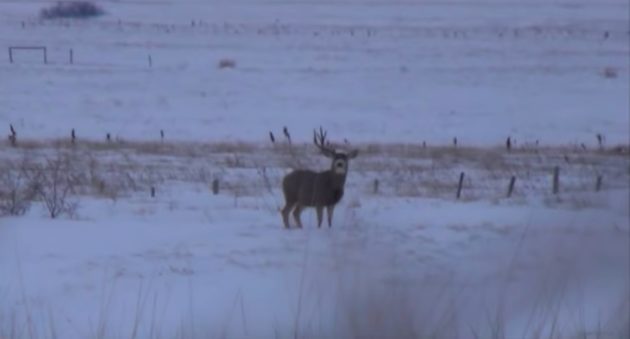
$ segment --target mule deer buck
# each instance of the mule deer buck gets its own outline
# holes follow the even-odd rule
[[[316,207],[318,227],[321,227],[324,207],[326,209],[329,228],[331,227],[334,207],[342,198],[344,193],[344,187],[349,166],[349,160],[355,158],[358,154],[358,149],[347,152],[339,152],[330,147],[330,143],[326,143],[326,134],[321,127],[318,134],[314,131],[313,141],[322,154],[332,160],[330,169],[320,172],[302,169],[294,170],[283,178],[282,186],[286,204],[282,211],[282,215],[285,228],[289,228],[289,215],[293,210],[293,215],[298,227],[302,227],[300,215],[305,207]]]

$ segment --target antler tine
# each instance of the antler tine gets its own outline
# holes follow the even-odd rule
[[[327,135],[327,131],[324,131],[322,127],[320,125],[320,133],[322,145],[324,145],[326,140],[325,140]]]
[[[324,146],[325,134],[323,131],[322,127],[321,126],[318,133],[317,129],[314,129],[313,133],[314,137],[313,136],[314,142],[315,144]]]
[[[318,135],[317,130],[314,130],[314,135],[313,139],[315,144],[320,150],[323,153],[328,156],[334,155],[335,151],[327,145],[326,140],[327,132],[323,130],[324,129],[320,126]]]
[[[323,140],[325,137],[323,133],[322,129],[320,126],[320,130],[314,129],[314,140],[315,144],[319,146],[323,146]]]

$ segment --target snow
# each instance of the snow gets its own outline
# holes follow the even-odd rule
[[[325,3],[256,1],[252,2],[111,2],[103,5],[110,14],[92,21],[41,22],[36,16],[43,4],[6,2],[2,4],[2,47],[25,45],[47,45],[51,65],[41,65],[41,56],[32,52],[16,52],[16,64],[1,63],[4,104],[0,109],[0,117],[16,125],[24,137],[57,137],[68,134],[70,120],[80,135],[99,138],[108,132],[123,138],[151,139],[163,128],[170,138],[193,140],[260,140],[285,125],[301,140],[308,140],[312,126],[324,125],[335,135],[354,141],[405,141],[444,144],[457,136],[462,143],[484,145],[501,143],[508,134],[521,142],[538,140],[547,144],[595,142],[594,134],[603,133],[610,143],[625,143],[629,132],[628,19],[626,1],[606,2],[491,2],[352,2],[334,1]],[[236,69],[220,69],[216,66],[223,57],[236,61]],[[607,66],[615,70],[617,78],[601,76]],[[68,49],[74,50],[75,65],[68,65]]]
[[[335,228],[315,229],[313,214],[307,215],[307,227],[302,231],[286,231],[279,227],[279,215],[253,203],[249,207],[232,208],[231,197],[209,198],[207,194],[179,188],[183,192],[155,201],[139,198],[123,202],[83,199],[79,220],[46,220],[36,213],[29,217],[4,220],[2,226],[3,252],[2,277],[8,300],[15,296],[19,300],[5,304],[21,312],[20,294],[27,294],[32,309],[52,310],[60,324],[59,335],[63,337],[87,337],[104,312],[109,330],[130,334],[139,298],[143,304],[143,329],[150,328],[151,313],[157,313],[157,322],[170,331],[192,317],[198,324],[196,331],[228,327],[230,336],[241,337],[246,330],[253,336],[273,336],[273,330],[284,332],[292,329],[298,297],[303,294],[304,322],[312,322],[341,311],[332,306],[329,298],[357,278],[357,290],[376,281],[391,281],[392,286],[417,286],[422,296],[436,284],[446,284],[447,297],[460,298],[463,316],[482,324],[465,305],[477,302],[475,293],[484,293],[496,299],[503,284],[507,284],[527,316],[533,296],[520,290],[523,286],[537,293],[547,288],[565,288],[557,294],[567,293],[567,309],[583,307],[585,312],[606,319],[613,317],[610,307],[620,300],[626,286],[628,261],[627,195],[612,192],[599,198],[620,199],[625,206],[614,210],[589,209],[573,211],[505,205],[492,206],[487,203],[460,203],[426,199],[361,198],[360,207],[343,206],[337,215]],[[572,276],[568,286],[560,287],[565,281],[553,281],[565,274]],[[232,310],[237,301],[244,315]],[[580,305],[572,305],[575,296],[582,298]],[[303,288],[299,283],[304,273],[307,280]],[[512,266],[514,277],[504,277]],[[516,324],[515,334],[524,330]]]
[[[49,65],[34,51],[16,51],[14,64],[0,60],[0,125],[12,124],[18,132],[19,148],[0,144],[0,177],[24,159],[38,163],[68,153],[77,176],[89,183],[70,198],[79,204],[76,213],[51,220],[38,200],[24,216],[0,217],[0,338],[83,338],[220,337],[230,338],[347,337],[490,337],[498,331],[508,337],[535,337],[538,332],[599,337],[627,333],[630,291],[630,159],[609,149],[597,152],[597,132],[605,136],[605,146],[627,145],[630,132],[628,8],[627,1],[349,1],[168,1],[102,1],[107,15],[90,21],[40,21],[36,14],[47,2],[0,1],[0,49],[20,45],[47,45]],[[279,180],[293,166],[323,169],[330,165],[311,145],[312,129],[323,125],[339,146],[346,138],[361,154],[351,161],[345,197],[335,211],[333,228],[316,228],[314,210],[303,213],[304,229],[283,230],[279,210],[283,203]],[[561,193],[550,194],[552,167],[561,166]],[[462,200],[455,199],[457,177],[466,172]],[[510,176],[518,177],[513,198],[504,198]],[[280,130],[287,125],[295,142],[289,148]],[[502,150],[507,135],[515,140],[513,154]],[[235,60],[236,68],[218,69],[220,59]],[[77,146],[66,142],[71,128],[77,129]],[[595,177],[604,176],[603,190],[594,193]],[[105,192],[94,192],[97,178],[107,184]],[[211,181],[221,182],[220,194],[212,194]],[[268,131],[274,131],[278,144],[269,146]],[[602,76],[606,67],[614,70],[616,77]],[[74,52],[75,64],[68,64],[68,49]],[[379,179],[379,193],[373,193],[373,180]],[[105,133],[112,133],[113,143],[104,143]],[[459,148],[449,146],[457,136]]]
[[[494,317],[504,317],[505,334],[519,336],[549,325],[549,313],[558,319],[561,333],[595,331],[603,320],[610,331],[621,331],[628,283],[629,242],[627,156],[571,152],[572,163],[563,165],[562,193],[553,196],[537,177],[562,159],[542,150],[539,154],[518,153],[502,155],[504,161],[486,162],[490,155],[466,156],[470,150],[439,156],[431,153],[415,156],[367,152],[351,163],[346,197],[335,211],[334,227],[316,228],[314,211],[304,213],[305,229],[284,230],[278,209],[282,207],[280,185],[287,149],[283,147],[248,148],[228,154],[217,152],[183,153],[163,144],[163,153],[131,151],[123,145],[99,151],[93,144],[41,147],[32,150],[3,148],[4,159],[55,159],[54,153],[68,154],[77,170],[112,183],[124,173],[139,187],[111,195],[94,195],[89,189],[71,199],[80,202],[76,215],[50,220],[42,205],[36,202],[26,216],[0,219],[0,270],[3,304],[0,313],[4,328],[21,327],[33,320],[44,334],[52,321],[59,337],[132,337],[136,327],[140,337],[184,335],[188,336],[269,337],[315,336],[320,337],[358,336],[379,329],[386,336],[410,328],[443,337],[468,336],[472,328],[483,337],[492,333]],[[398,317],[386,316],[375,329],[369,320],[380,312],[395,314],[401,308],[408,309],[411,324]],[[454,182],[461,167],[468,172],[461,201],[454,198]],[[504,199],[504,189],[510,172],[520,177],[513,199]],[[593,193],[592,176],[594,167],[606,176],[605,190]],[[434,170],[414,170],[413,164],[431,160]],[[220,194],[211,194],[211,178],[221,178]],[[383,180],[379,194],[371,193],[373,177]],[[404,187],[421,183],[437,186],[411,190]],[[322,156],[308,167],[320,167],[327,161]],[[458,321],[444,320],[455,307]],[[157,187],[155,197],[150,197],[149,186]],[[513,168],[495,172],[511,161]],[[544,158],[539,168],[534,160]]]

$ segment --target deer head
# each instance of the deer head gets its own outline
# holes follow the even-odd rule
[[[331,170],[334,174],[346,176],[348,169],[349,160],[357,157],[359,152],[357,149],[352,150],[347,152],[343,151],[338,151],[333,148],[330,142],[326,140],[327,133],[320,126],[319,132],[314,130],[313,140],[315,145],[323,155],[331,159]]]

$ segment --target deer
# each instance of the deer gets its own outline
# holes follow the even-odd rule
[[[291,210],[298,228],[302,228],[302,223],[300,217],[302,211],[308,207],[316,208],[318,228],[321,228],[324,207],[326,207],[328,226],[332,228],[332,221],[335,205],[340,202],[344,194],[344,188],[349,167],[349,161],[357,157],[360,152],[356,149],[347,152],[334,150],[326,139],[326,132],[320,127],[318,135],[314,129],[313,138],[314,144],[324,156],[331,159],[331,164],[328,170],[318,172],[306,169],[297,169],[286,175],[281,182],[286,204],[281,212],[285,229],[290,228],[289,217]]]

